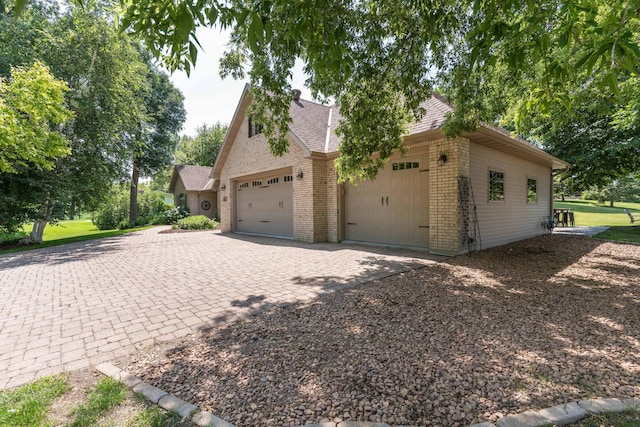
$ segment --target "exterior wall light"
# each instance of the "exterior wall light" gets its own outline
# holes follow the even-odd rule
[[[222,185],[220,188],[222,191],[226,190],[226,186],[227,185],[223,184]]]
[[[304,175],[302,170],[298,171],[298,172],[296,176],[298,180],[302,180]]]
[[[442,151],[441,151],[438,158],[437,163],[439,166],[443,166],[447,161],[447,155]]]

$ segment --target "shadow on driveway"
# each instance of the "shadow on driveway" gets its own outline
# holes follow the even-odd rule
[[[409,425],[465,425],[531,409],[551,406],[588,397],[640,397],[640,276],[638,270],[640,247],[599,242],[589,239],[547,236],[452,259],[445,263],[433,264],[337,292],[325,293],[310,301],[298,302],[266,311],[259,301],[251,306],[253,316],[234,323],[208,328],[200,335],[136,356],[137,361],[126,368],[153,384],[240,426],[297,425],[335,418]],[[372,263],[372,268],[393,269],[398,266]]]

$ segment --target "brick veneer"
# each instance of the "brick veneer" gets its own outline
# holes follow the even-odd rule
[[[456,139],[441,139],[430,142],[429,156],[430,200],[429,211],[430,225],[429,232],[430,249],[432,253],[451,255],[460,253],[462,247],[461,243],[460,210],[458,194],[458,176],[469,177],[469,141],[463,137]],[[448,156],[445,165],[438,165],[438,159],[441,152]]]
[[[305,242],[323,242],[328,240],[328,177],[331,169],[328,165],[332,160],[305,158],[302,150],[295,141],[290,141],[289,151],[283,157],[276,157],[271,152],[265,138],[261,135],[256,135],[250,138],[247,131],[247,118],[245,117],[220,173],[219,198],[219,207],[222,231],[235,231],[235,213],[234,206],[238,180],[249,176],[276,170],[288,169],[294,178],[292,185],[293,197],[293,239]],[[337,241],[337,234],[331,240]],[[297,178],[301,172],[302,178]],[[337,200],[337,195],[332,198]],[[226,190],[220,190],[224,186]]]

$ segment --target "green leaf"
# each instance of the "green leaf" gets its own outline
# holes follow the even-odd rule
[[[189,44],[189,48],[190,62],[194,64],[196,63],[198,52],[198,50],[194,43],[190,42]]]

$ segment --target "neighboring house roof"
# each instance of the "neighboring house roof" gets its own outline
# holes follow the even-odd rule
[[[184,165],[175,165],[169,188],[169,192],[173,192],[178,179],[180,178],[187,192],[188,191],[202,191],[213,190],[214,181],[211,177],[212,168],[204,166]]]
[[[290,110],[291,122],[289,135],[303,150],[306,156],[318,156],[336,155],[340,144],[340,138],[334,133],[341,117],[336,105],[328,106],[301,99],[298,101],[292,100]],[[511,136],[510,132],[504,129],[489,125],[481,124],[477,131],[462,135],[480,144],[531,160],[546,164],[555,169],[567,169],[570,164],[554,157],[539,148],[520,138]],[[416,136],[432,132],[439,132],[446,119],[447,114],[453,112],[454,108],[440,94],[434,93],[432,97],[419,104],[426,112],[420,121],[409,125],[409,132],[407,136]],[[249,84],[246,85],[217,159],[214,165],[213,176],[217,177],[220,172],[237,133],[240,129],[243,118],[250,103]]]

